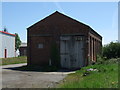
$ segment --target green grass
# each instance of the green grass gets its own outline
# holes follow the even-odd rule
[[[61,88],[118,88],[118,62],[117,64],[116,60],[113,60],[109,61],[105,61],[105,63],[103,64],[97,64],[85,67],[80,70],[76,71],[77,72],[73,74],[69,74],[65,79],[59,86]],[[90,68],[95,68],[99,70],[97,71],[87,71],[85,70]],[[85,74],[83,73],[89,73],[85,76],[82,76]]]
[[[2,64],[3,65],[16,64],[23,63],[27,63],[27,57],[25,56],[22,56],[18,57],[8,58],[4,58],[0,59],[0,61]]]

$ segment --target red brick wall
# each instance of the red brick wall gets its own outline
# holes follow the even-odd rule
[[[95,36],[97,35],[93,33],[89,33],[89,59],[94,62],[98,61],[97,60],[97,54],[98,56],[101,52],[102,42],[102,38],[98,36]]]
[[[86,42],[84,46],[85,46],[84,53],[85,51],[85,60],[86,66],[89,62],[88,61],[88,58],[92,59],[92,57],[95,62],[96,60],[96,53],[101,51],[99,50],[101,49],[98,48],[102,46],[98,45],[100,43],[94,43],[94,52],[92,52],[93,48],[92,41],[90,40],[90,36],[92,40],[93,39],[95,38],[98,39],[102,40],[102,37],[91,29],[90,27],[86,25],[72,19],[68,17],[61,15],[57,13],[55,15],[51,15],[48,17],[44,19],[39,22],[28,28],[28,33],[27,31],[28,37],[28,65],[38,64],[39,65],[43,65],[48,64],[48,60],[50,59],[50,49],[52,41],[54,41],[58,43],[58,48],[59,46],[59,39],[60,35],[66,34],[69,35],[84,35],[85,37],[85,42]],[[43,49],[38,49],[38,45],[39,43],[43,43]],[[90,33],[91,35],[88,34]],[[101,41],[100,44],[102,43]],[[94,35],[94,38],[93,37]]]

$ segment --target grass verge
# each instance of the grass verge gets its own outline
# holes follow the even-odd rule
[[[0,59],[1,65],[5,65],[14,64],[27,63],[27,57],[25,56],[22,56],[18,57],[8,58],[4,58]]]
[[[113,60],[109,61],[109,60],[107,61],[103,64],[98,64],[92,65],[85,67],[84,66],[81,70],[75,71],[77,72],[73,74],[69,74],[59,86],[61,88],[118,88],[118,62],[115,61],[117,60]],[[87,69],[91,69],[90,68],[96,69],[99,71],[86,71]]]

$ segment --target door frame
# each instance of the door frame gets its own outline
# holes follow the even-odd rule
[[[7,58],[7,49],[5,47],[4,52],[4,58]]]

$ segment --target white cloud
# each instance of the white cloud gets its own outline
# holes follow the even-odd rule
[[[60,12],[64,13],[64,11],[58,2],[54,2],[55,6],[57,7]]]

